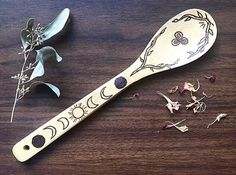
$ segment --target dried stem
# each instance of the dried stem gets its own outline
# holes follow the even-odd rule
[[[23,52],[24,58],[24,62],[21,69],[20,75],[18,81],[17,87],[16,89],[14,101],[12,110],[11,115],[10,122],[12,123],[13,121],[14,113],[17,102],[22,98],[23,98],[23,97],[28,91],[21,96],[19,96],[20,87],[23,83],[24,84],[26,83],[22,82],[22,77],[24,74],[25,70],[25,66],[31,51],[35,48],[36,45],[33,43],[31,43],[30,46],[30,48],[26,50],[24,48]]]

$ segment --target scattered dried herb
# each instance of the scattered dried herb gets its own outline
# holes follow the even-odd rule
[[[190,104],[188,104],[184,106],[188,109],[193,109],[193,113],[197,113],[204,112],[206,109],[206,104],[203,102],[202,101],[205,97],[204,95],[202,98],[198,99],[197,100],[196,96],[191,95],[191,98],[193,102],[186,101]]]
[[[208,128],[216,122],[220,122],[221,119],[226,117],[228,115],[226,114],[222,113],[224,114],[219,114],[214,121],[207,126],[207,128]]]
[[[198,80],[197,81],[197,86],[195,89],[194,85],[188,82],[185,82],[184,85],[183,89],[179,91],[181,93],[186,92],[184,91],[197,92],[199,90],[200,86],[200,84]]]
[[[22,44],[21,49],[23,50],[18,54],[23,55],[24,59],[23,66],[22,64],[21,72],[15,75],[10,78],[16,79],[18,82],[15,94],[15,97],[11,115],[10,122],[12,122],[15,109],[17,102],[25,96],[30,91],[32,86],[38,84],[44,84],[48,86],[59,98],[60,94],[60,91],[55,85],[41,81],[30,82],[37,77],[40,77],[44,75],[44,65],[45,61],[50,60],[54,60],[59,63],[62,59],[58,54],[55,49],[49,46],[46,46],[38,50],[34,50],[41,45],[46,41],[61,31],[64,28],[69,18],[70,9],[66,8],[48,25],[42,28],[38,23],[34,28],[34,19],[30,18],[27,23],[26,28],[21,31],[20,35]],[[27,63],[30,55],[32,51],[36,51],[36,60],[32,63]],[[28,74],[31,72],[31,75]]]
[[[177,111],[179,110],[179,108],[181,105],[178,101],[174,102],[172,100],[162,93],[158,91],[157,90],[157,94],[158,94],[164,98],[165,98],[165,99],[168,103],[167,102],[166,106],[172,114],[173,112],[174,114],[174,110]]]
[[[204,78],[207,79],[212,83],[214,83],[216,80],[216,76],[213,74],[209,74],[211,75],[204,75]]]
[[[172,87],[169,91],[168,89],[168,93],[172,94],[176,92],[179,88],[178,86],[176,86]]]
[[[205,96],[207,98],[212,98],[214,96],[212,95],[207,95],[203,90],[202,95]]]
[[[175,123],[168,121],[167,120],[162,128],[163,130],[166,129],[174,127],[180,131],[183,132],[187,132],[188,131],[188,127],[186,125],[182,126],[176,126],[178,125],[185,121],[187,119],[183,119],[185,120],[181,120],[180,122]]]

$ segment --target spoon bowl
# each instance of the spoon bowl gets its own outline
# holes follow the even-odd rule
[[[142,78],[149,75],[170,69],[182,66],[194,61],[199,58],[209,50],[214,43],[216,39],[217,34],[217,30],[215,22],[211,15],[204,11],[199,9],[191,9],[183,12],[179,14],[172,18],[161,27],[153,37],[148,44],[138,59],[134,63],[131,67],[134,69],[130,76],[133,77],[138,77]]]
[[[144,50],[135,62],[130,67],[95,90],[68,108],[63,111],[14,145],[12,151],[14,155],[19,161],[24,162],[42,150],[76,125],[82,121],[117,95],[133,83],[147,76],[163,71],[179,67],[194,61],[200,57],[210,49],[216,39],[217,33],[216,25],[212,17],[205,11],[197,9],[189,9],[177,15],[171,19],[160,28],[150,41]]]

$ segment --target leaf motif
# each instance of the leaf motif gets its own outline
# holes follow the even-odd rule
[[[144,60],[141,56],[140,58],[140,61],[143,62],[144,62]]]
[[[37,54],[36,57],[36,61],[39,61],[43,63],[48,60],[54,60],[58,62],[60,62],[62,59],[62,57],[58,54],[54,48],[49,46],[46,46],[40,49],[41,50],[36,50]]]
[[[167,27],[166,27],[159,33],[162,34],[165,32],[165,31]]]
[[[58,33],[63,29],[66,24],[66,21],[67,23],[69,17],[70,11],[68,8],[65,8],[52,22],[45,27],[44,26],[43,33],[43,41],[50,39],[52,37]]]
[[[30,81],[37,77],[43,76],[45,71],[44,72],[44,67],[42,62],[40,61],[39,61],[33,71],[31,75],[29,80],[27,81]]]
[[[154,68],[152,67],[150,67],[150,69],[153,73],[154,72]]]
[[[199,41],[198,45],[203,44],[201,43],[205,42],[205,37],[204,37]]]
[[[22,45],[24,49],[25,50],[29,45],[28,43],[30,42],[30,38],[28,37],[27,36],[31,33],[28,31],[32,31],[32,30],[34,23],[34,19],[32,18],[30,18],[27,23],[26,26],[26,28],[22,29],[24,30],[21,30],[20,34]]]
[[[199,52],[201,53],[204,52],[204,47],[202,47]]]
[[[213,36],[213,30],[211,29],[209,29],[209,34]]]
[[[186,53],[190,53],[188,54],[192,55],[195,53],[193,51],[189,51]]]
[[[201,18],[203,18],[203,16],[198,10],[197,12],[198,16]]]
[[[191,19],[191,17],[187,17],[184,21],[190,21]]]
[[[179,21],[178,19],[174,19],[175,20],[171,21],[175,23]]]
[[[154,50],[150,50],[147,54],[147,56],[150,56],[153,51]]]

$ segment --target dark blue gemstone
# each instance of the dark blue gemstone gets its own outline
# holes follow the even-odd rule
[[[119,89],[120,89],[124,88],[127,84],[127,80],[123,77],[120,77],[116,78],[114,83],[116,88]]]

